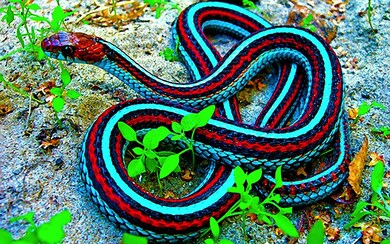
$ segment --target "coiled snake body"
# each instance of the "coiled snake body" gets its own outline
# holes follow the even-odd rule
[[[154,241],[167,242],[191,239],[207,226],[211,216],[219,219],[237,200],[239,196],[226,192],[234,183],[233,166],[240,165],[249,170],[261,167],[267,172],[271,172],[278,166],[283,164],[283,173],[310,162],[321,153],[333,147],[331,156],[323,170],[304,179],[284,181],[282,192],[282,203],[289,205],[304,205],[322,199],[332,193],[346,175],[349,156],[347,128],[343,113],[343,84],[341,68],[335,53],[322,38],[304,29],[292,27],[273,27],[266,21],[252,12],[231,4],[216,2],[202,2],[190,6],[181,13],[175,24],[175,36],[178,40],[180,52],[193,79],[183,85],[158,78],[147,71],[114,45],[100,38],[80,33],[58,33],[42,41],[42,47],[47,55],[58,59],[96,65],[117,77],[145,98],[123,102],[106,110],[89,129],[85,137],[80,155],[83,180],[94,201],[105,214],[122,228],[135,234],[143,235]],[[206,127],[197,129],[194,148],[198,156],[208,159],[211,164],[208,173],[200,186],[190,194],[180,199],[163,199],[148,193],[127,175],[123,160],[125,141],[118,130],[117,123],[122,120],[137,130],[153,128],[163,125],[170,127],[171,121],[179,121],[184,115],[211,104],[217,104],[217,111]],[[279,78],[272,96],[258,116],[254,125],[242,124],[235,94],[244,87],[253,76],[270,64],[278,64]],[[235,35],[240,41],[223,58],[203,33],[206,29]],[[272,177],[265,176],[264,185],[272,184]],[[258,187],[259,192],[264,194],[262,187]]]

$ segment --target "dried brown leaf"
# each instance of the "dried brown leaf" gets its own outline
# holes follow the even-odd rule
[[[42,141],[41,146],[44,150],[45,149],[56,147],[59,145],[60,141],[59,139],[52,139],[49,141]]]
[[[177,198],[175,194],[171,191],[170,190],[166,192],[164,196],[165,199],[176,199]]]
[[[335,241],[339,240],[340,236],[340,229],[338,228],[328,227],[325,232],[328,240],[331,241]]]
[[[193,178],[194,172],[189,171],[191,170],[185,169],[183,174],[181,175],[181,179],[185,181],[191,181]]]
[[[358,114],[358,108],[351,108],[353,109],[349,109],[348,112],[348,116],[349,118],[354,120],[355,119],[357,118]]]
[[[349,166],[349,172],[348,181],[355,193],[359,195],[361,194],[361,186],[360,186],[362,179],[362,175],[364,167],[365,166],[368,152],[368,141],[367,137],[365,137],[362,145],[359,151],[355,156],[355,157],[352,161]]]

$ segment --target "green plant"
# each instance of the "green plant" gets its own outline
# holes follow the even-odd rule
[[[170,61],[180,61],[180,60],[179,56],[178,56],[176,51],[170,48],[166,48],[161,52],[158,54],[163,57],[164,57],[165,60]]]
[[[1,21],[5,22],[10,26],[17,16],[20,20],[16,28],[16,36],[21,44],[21,48],[16,49],[5,55],[0,57],[0,61],[5,59],[17,52],[26,51],[26,52],[35,54],[36,58],[40,60],[46,57],[37,41],[42,39],[50,33],[64,29],[61,27],[64,23],[65,18],[73,14],[76,11],[66,12],[59,6],[59,0],[52,14],[52,20],[34,13],[42,8],[37,3],[31,3],[27,0],[9,0],[9,4],[8,7],[0,8],[0,14],[5,13],[1,20]],[[29,24],[29,20],[40,23],[47,23],[49,27],[37,29],[32,25]]]
[[[313,32],[316,32],[317,30],[317,29],[313,24],[313,14],[310,13],[310,14],[303,19],[302,22],[301,26],[304,28],[306,28]]]
[[[354,123],[356,123],[362,116],[366,114],[373,108],[379,108],[383,110],[386,110],[386,107],[384,105],[374,101],[371,103],[363,102],[358,108],[358,113],[355,119],[354,118]]]
[[[172,131],[163,126],[148,131],[144,136],[141,142],[137,137],[136,131],[124,122],[118,122],[118,127],[124,138],[130,142],[136,143],[140,146],[131,149],[136,156],[132,159],[128,165],[128,173],[130,177],[134,177],[147,171],[156,174],[161,189],[160,179],[164,178],[173,172],[180,170],[179,162],[180,160],[180,156],[186,152],[191,151],[192,153],[192,162],[195,163],[195,156],[193,147],[194,143],[194,137],[196,129],[206,125],[214,113],[215,107],[216,106],[212,105],[203,109],[197,113],[191,113],[182,117],[180,123],[173,121],[171,127]],[[168,137],[173,141],[178,141],[180,140],[185,143],[187,147],[178,153],[170,151],[158,151],[156,150],[161,142]],[[186,133],[190,133],[190,138],[187,137]]]
[[[382,126],[379,128],[374,128],[370,131],[372,132],[380,135],[384,137],[385,138],[389,138],[390,136],[390,127],[386,126]]]
[[[127,233],[124,233],[122,237],[122,243],[125,244],[135,244],[133,243],[140,244],[147,244],[148,242],[147,238],[145,237],[138,236]]]
[[[243,169],[239,166],[234,169],[234,174],[235,186],[231,187],[228,191],[232,193],[240,194],[240,198],[221,218],[216,221],[210,219],[210,228],[206,230],[202,235],[204,235],[211,230],[215,239],[207,239],[209,243],[213,243],[216,241],[217,237],[216,237],[219,232],[217,228],[218,224],[226,218],[233,216],[240,216],[242,220],[242,228],[244,232],[245,240],[246,238],[246,224],[245,217],[249,214],[255,214],[259,220],[269,224],[275,223],[283,232],[292,237],[297,237],[299,236],[298,232],[293,224],[284,214],[292,214],[292,207],[284,208],[279,206],[281,198],[280,194],[276,194],[275,190],[283,186],[281,171],[281,167],[278,167],[275,174],[275,185],[267,197],[261,202],[260,201],[258,196],[254,196],[250,194],[254,184],[260,180],[262,175],[262,170],[261,168],[250,173],[245,173]],[[278,210],[276,214],[267,211],[266,206],[271,206]]]
[[[371,0],[368,0],[367,9],[367,17],[369,25],[371,29],[372,33],[376,34],[377,32],[376,28],[375,30],[372,24],[372,11],[373,9],[371,5]]]
[[[324,243],[325,239],[325,231],[323,222],[321,220],[317,220],[312,227],[309,232],[307,236],[307,243],[310,244]]]
[[[55,96],[52,101],[52,106],[55,112],[55,116],[58,123],[59,122],[58,113],[58,112],[62,111],[65,104],[65,97],[71,98],[72,99],[76,99],[82,95],[76,91],[72,89],[66,90],[66,88],[71,82],[71,77],[68,71],[63,67],[62,62],[61,63],[60,61],[62,86],[60,87],[55,87],[50,89],[50,93],[51,93]]]
[[[243,6],[247,8],[252,10],[256,10],[260,12],[262,11],[256,6],[256,5],[253,1],[247,0],[243,0],[242,2]]]
[[[173,3],[168,0],[145,0],[143,1],[146,5],[147,3],[151,8],[155,8],[156,14],[156,19],[160,18],[161,17],[161,13],[167,9],[175,9],[179,11],[180,12],[181,10],[178,4],[177,3]]]
[[[11,223],[19,221],[26,221],[29,225],[24,236],[17,240],[14,240],[11,233],[4,229],[0,229],[0,239],[2,244],[15,243],[60,243],[64,239],[65,235],[63,228],[66,225],[70,222],[72,217],[70,212],[67,210],[63,210],[62,212],[58,213],[51,217],[49,221],[38,226],[34,221],[34,212],[29,212],[23,215],[10,219]]]
[[[383,180],[385,169],[384,165],[382,161],[378,161],[374,167],[373,171],[371,175],[371,188],[373,191],[371,199],[371,203],[366,202],[361,200],[356,205],[355,209],[351,215],[352,219],[343,228],[348,229],[365,216],[368,215],[379,217],[383,217],[389,219],[390,217],[390,207],[388,203],[390,200],[390,196],[386,195],[382,193]],[[377,211],[370,210],[366,210],[367,207],[375,208]]]
[[[211,217],[210,220],[210,228],[213,238],[209,238],[204,241],[205,244],[213,244],[217,243],[222,244],[233,244],[233,242],[227,239],[219,239],[220,231],[220,229],[218,221],[213,217]]]
[[[168,47],[166,48],[161,52],[159,54],[162,58],[163,56],[165,60],[170,61],[180,61],[180,58],[178,54],[179,44],[179,39],[176,39],[175,45],[175,49],[172,49]]]

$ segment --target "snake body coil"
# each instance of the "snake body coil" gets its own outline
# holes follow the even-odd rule
[[[330,147],[334,149],[323,170],[300,180],[285,180],[282,192],[282,203],[289,205],[304,205],[322,199],[332,193],[346,175],[349,155],[347,128],[343,113],[343,84],[341,68],[335,53],[322,38],[301,28],[289,27],[273,27],[265,20],[249,11],[231,4],[215,2],[203,2],[192,5],[182,12],[175,23],[175,35],[179,42],[179,49],[191,75],[191,81],[183,84],[175,83],[158,78],[147,71],[114,45],[100,38],[80,33],[59,33],[44,40],[41,45],[47,55],[59,59],[96,65],[117,77],[145,98],[123,102],[106,110],[89,129],[85,137],[80,155],[83,180],[94,201],[107,216],[122,228],[136,234],[143,235],[154,241],[167,242],[191,239],[207,226],[211,216],[219,219],[237,200],[239,196],[226,192],[234,183],[233,166],[240,165],[249,170],[261,167],[267,172],[271,172],[281,164],[285,173],[309,162]],[[179,121],[184,115],[211,104],[218,104],[216,114],[205,127],[197,130],[194,147],[197,155],[211,161],[208,173],[200,187],[186,197],[179,199],[165,199],[157,197],[143,190],[135,181],[128,177],[123,160],[125,141],[118,130],[117,123],[122,120],[137,130],[155,128],[162,125],[169,127],[172,121]],[[252,126],[242,123],[235,95],[260,71],[271,64],[278,64],[279,77],[272,96]],[[223,58],[203,33],[210,30],[223,32],[241,39]],[[272,186],[272,178],[266,175],[263,184]],[[266,194],[260,185],[258,189],[261,194]]]

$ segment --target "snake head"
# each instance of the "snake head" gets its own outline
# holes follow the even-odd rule
[[[60,32],[46,38],[41,42],[41,46],[46,55],[53,58],[66,61],[80,63],[94,63],[102,61],[102,60],[106,54],[104,45],[98,42],[100,38],[86,34],[82,33]]]

